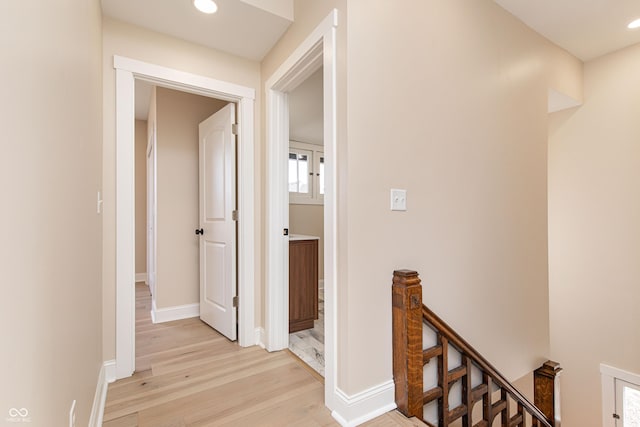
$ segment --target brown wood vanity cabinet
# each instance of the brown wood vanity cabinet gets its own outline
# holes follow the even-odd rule
[[[291,240],[289,243],[289,331],[290,333],[314,327],[314,320],[318,318],[318,239],[313,240]]]

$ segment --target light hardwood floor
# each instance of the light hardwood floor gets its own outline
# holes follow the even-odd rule
[[[136,372],[132,377],[109,384],[103,427],[262,426],[338,426],[323,403],[323,379],[288,351],[269,353],[258,347],[242,348],[231,342],[196,318],[153,325],[150,319],[150,297],[145,284],[136,284]],[[408,420],[397,412],[390,412],[365,424],[370,427],[423,426],[416,420]]]

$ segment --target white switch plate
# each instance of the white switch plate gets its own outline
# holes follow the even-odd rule
[[[101,214],[102,212],[103,201],[101,196],[101,192],[99,190],[97,193],[97,203],[96,207],[97,211],[97,214]]]
[[[391,199],[391,211],[407,211],[406,198],[406,190],[402,189],[391,189],[390,195]]]

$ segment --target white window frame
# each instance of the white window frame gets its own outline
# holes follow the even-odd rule
[[[290,140],[288,153],[305,154],[311,155],[308,163],[310,176],[309,185],[309,193],[289,192],[289,200],[290,204],[305,204],[324,205],[324,195],[320,193],[319,170],[320,158],[324,157],[324,146],[298,141]]]
[[[290,200],[299,200],[309,202],[314,198],[314,183],[313,176],[314,164],[313,166],[314,152],[311,150],[298,148],[290,146],[288,151],[289,157],[289,163],[291,160],[291,154],[295,154],[298,162],[300,162],[299,156],[303,155],[307,156],[307,167],[308,171],[307,176],[308,188],[308,192],[294,191],[289,190],[289,196]],[[289,175],[291,172],[290,167],[289,169]]]

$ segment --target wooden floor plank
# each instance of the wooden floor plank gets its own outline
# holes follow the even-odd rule
[[[339,426],[324,404],[324,387],[322,378],[287,351],[270,353],[258,347],[242,348],[227,339],[196,318],[158,324],[152,324],[150,315],[151,301],[146,284],[136,284],[136,373],[132,376],[109,385],[104,415],[103,427],[185,427],[208,426]],[[363,425],[372,427],[420,426],[393,411]]]
[[[139,427],[138,418],[138,413],[133,413],[113,420],[107,421],[103,423],[103,427]]]

